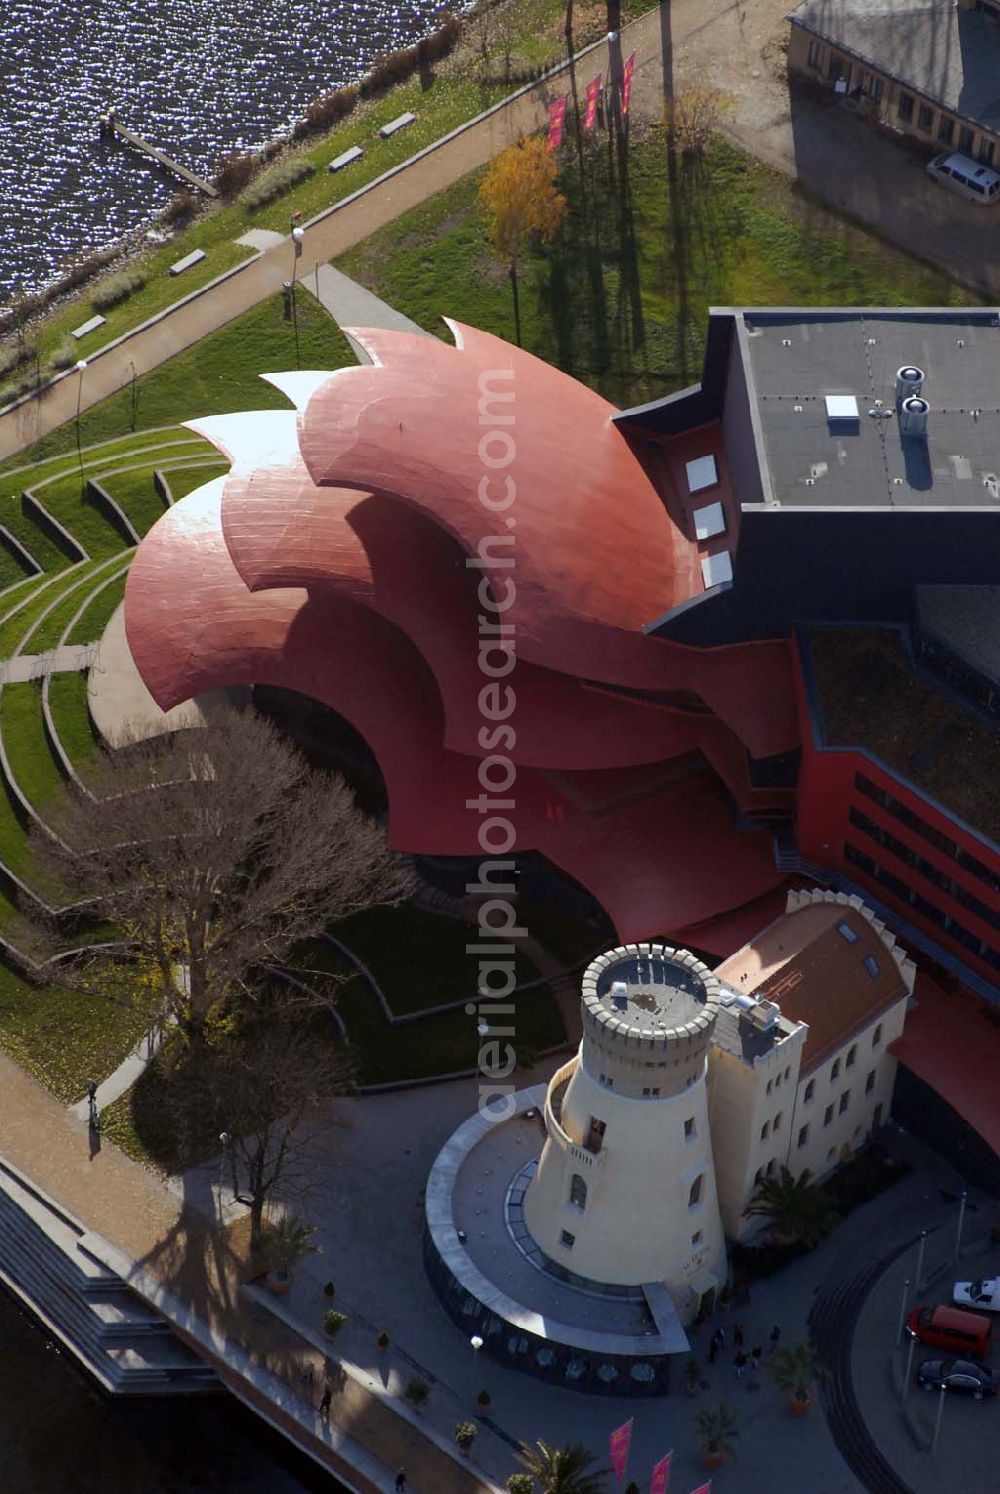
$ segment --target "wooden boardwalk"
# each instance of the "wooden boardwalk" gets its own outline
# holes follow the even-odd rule
[[[179,177],[188,184],[210,197],[214,198],[218,196],[218,191],[211,183],[192,172],[168,156],[122,123],[115,115],[111,115],[108,121],[114,132],[128,143],[146,154],[167,170]]]

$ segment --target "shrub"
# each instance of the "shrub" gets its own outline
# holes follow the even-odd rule
[[[251,210],[255,210],[269,203],[315,172],[314,164],[303,157],[293,157],[280,162],[263,173],[242,195],[241,201]]]
[[[324,1331],[328,1337],[333,1338],[340,1332],[347,1320],[346,1314],[335,1309],[328,1309],[324,1315],[323,1323]]]
[[[297,124],[294,132],[298,139],[309,133],[317,133],[331,128],[349,115],[356,105],[359,93],[358,85],[350,84],[339,88],[314,100],[308,105],[304,117]]]
[[[143,286],[147,282],[143,272],[137,269],[130,269],[112,276],[97,286],[91,296],[91,301],[96,310],[103,311],[118,305]]]
[[[473,1422],[461,1421],[456,1424],[454,1431],[455,1440],[461,1450],[465,1453],[470,1449],[478,1434],[478,1429]]]
[[[418,1377],[412,1377],[407,1384],[404,1394],[406,1401],[415,1408],[419,1408],[424,1405],[428,1398],[430,1391],[429,1383]]]
[[[75,289],[96,276],[117,257],[117,251],[113,248],[100,250],[64,265],[61,270],[60,279],[55,288],[56,292]]]
[[[488,1390],[482,1388],[477,1397],[477,1405],[484,1410],[490,1406],[492,1398]]]
[[[534,1485],[532,1477],[526,1473],[513,1473],[507,1480],[507,1488],[508,1494],[534,1494]]]
[[[258,158],[251,153],[237,152],[227,156],[220,162],[213,182],[224,199],[230,200],[235,197],[249,185],[258,167]]]
[[[34,356],[35,349],[22,340],[18,341],[0,350],[0,378],[6,377],[28,360]]]
[[[176,226],[185,222],[195,215],[198,205],[198,200],[195,194],[188,189],[184,189],[173,196],[161,215],[162,221],[171,226]]]
[[[78,361],[78,350],[71,338],[64,338],[50,355],[49,361],[53,369],[59,371],[70,367]]]

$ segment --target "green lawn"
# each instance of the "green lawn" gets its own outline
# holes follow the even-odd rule
[[[580,175],[574,152],[565,153],[560,185],[570,204],[570,215],[552,246],[527,252],[521,271],[522,334],[525,347],[625,406],[689,385],[699,378],[710,305],[947,305],[975,301],[946,277],[806,198],[791,181],[716,137],[702,162],[668,170],[663,128],[651,126],[632,135],[627,211],[619,188],[610,181],[607,150],[589,148],[584,173],[589,212],[582,211]],[[478,172],[393,223],[339,259],[337,265],[430,331],[446,338],[444,313],[514,340],[510,280],[488,251],[484,221],[476,209]]]
[[[295,368],[295,342],[292,324],[284,320],[280,293],[163,364],[138,381],[137,421],[140,428],[165,427],[199,416],[251,409],[288,409],[286,397],[261,379],[259,374]],[[301,367],[335,368],[356,362],[352,351],[334,322],[307,292],[299,290],[297,299]],[[121,437],[130,429],[132,414],[131,392],[124,390],[86,411],[81,418],[81,440],[85,446]],[[55,430],[0,469],[76,451],[75,420]],[[210,450],[204,442],[190,454]],[[0,501],[7,485],[0,481]],[[19,477],[21,488],[28,479]]]
[[[0,624],[0,659],[11,658],[19,649],[20,645],[34,624],[47,609],[82,579],[86,579],[93,572],[94,564],[89,562],[68,568],[58,574],[46,585],[40,585],[16,611],[10,612]]]
[[[81,1098],[91,1077],[100,1081],[113,1071],[142,1035],[146,1022],[141,1013],[59,989],[34,986],[0,962],[0,1047],[67,1104]]]
[[[476,1000],[478,957],[467,952],[467,946],[477,938],[477,928],[463,921],[427,912],[407,903],[396,907],[373,908],[343,921],[330,931],[371,971],[396,1016],[463,999]],[[519,953],[516,957],[517,981],[520,986],[539,979],[539,973],[529,959]]]
[[[66,638],[68,644],[81,644],[99,640],[111,616],[123,599],[127,576],[127,572],[100,589],[86,606]]]
[[[45,808],[59,798],[65,779],[44,727],[41,679],[5,685],[0,696],[0,728],[14,780],[35,810],[44,815]]]
[[[54,673],[49,678],[49,707],[55,729],[61,743],[75,769],[82,775],[94,757],[100,740],[92,724],[87,703],[87,671]]]
[[[55,648],[62,642],[64,633],[79,611],[88,605],[88,599],[107,579],[115,574],[116,567],[125,564],[131,553],[119,554],[108,560],[85,567],[79,572],[80,584],[64,592],[60,598],[22,641],[21,652],[32,654],[42,653]]]

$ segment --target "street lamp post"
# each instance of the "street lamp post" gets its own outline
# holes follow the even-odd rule
[[[297,263],[303,253],[304,231],[299,225],[291,228],[291,237],[293,244],[293,258],[291,284],[291,303],[296,352],[296,368],[300,368],[300,351],[299,332],[297,318],[297,306],[295,288]]]
[[[470,1344],[473,1351],[474,1375],[474,1383],[477,1378],[478,1355],[479,1351],[483,1346],[484,1340],[480,1335],[476,1334],[470,1338]]]
[[[954,1261],[958,1263],[961,1247],[961,1243],[967,1200],[967,1192],[963,1188],[960,1198],[960,1203],[956,1234],[954,1254]]]
[[[912,1366],[917,1339],[911,1337],[908,1348],[906,1364],[901,1397],[901,1402],[905,1403],[908,1395],[911,1382]]]
[[[84,485],[81,437],[81,418],[82,398],[83,376],[87,367],[86,360],[79,360],[76,366],[79,377],[75,429],[81,488],[82,495]]]
[[[946,1393],[945,1385],[942,1385],[939,1394],[939,1401],[930,1451],[931,1456],[934,1456],[937,1447],[941,1424]]]
[[[923,1267],[927,1235],[927,1230],[922,1230],[921,1232],[917,1263],[915,1275],[915,1288],[918,1296],[921,1290],[921,1285],[923,1278]]]

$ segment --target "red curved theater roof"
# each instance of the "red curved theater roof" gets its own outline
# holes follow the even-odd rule
[[[611,418],[613,407],[572,379],[494,337],[457,327],[457,345],[386,332],[354,332],[375,361],[372,366],[275,378],[301,409],[192,422],[233,459],[232,472],[176,504],[140,545],[126,588],[126,626],[134,659],[154,698],[164,708],[227,682],[275,684],[315,697],[341,713],[367,739],[386,780],[393,845],[430,854],[476,854],[479,846],[479,759],[497,751],[518,766],[512,820],[519,848],[538,848],[596,894],[627,939],[662,933],[717,917],[767,893],[778,881],[765,834],[734,828],[730,797],[747,809],[771,807],[776,798],[751,787],[745,757],[787,751],[797,740],[787,643],[775,640],[704,650],[645,636],[641,625],[702,590],[699,553]],[[514,641],[516,668],[493,685],[492,710],[510,683],[517,701],[507,728],[484,740],[482,627],[499,621],[488,603],[510,602],[500,617]],[[466,562],[485,549],[515,562],[489,573]],[[488,657],[499,668],[505,657],[500,644]]]

